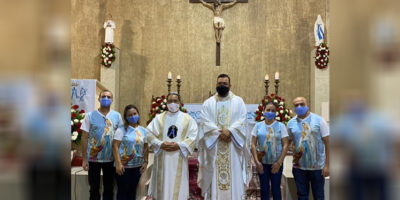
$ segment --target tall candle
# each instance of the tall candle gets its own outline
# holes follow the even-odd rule
[[[275,74],[275,80],[279,80],[279,73],[278,70]]]
[[[168,79],[171,80],[172,78],[172,73],[170,71],[168,74]]]
[[[180,80],[181,78],[181,76],[179,74],[177,77],[177,80]]]
[[[267,73],[265,76],[265,80],[268,81],[269,79],[269,75]]]

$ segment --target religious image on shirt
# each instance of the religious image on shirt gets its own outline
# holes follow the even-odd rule
[[[266,160],[271,161],[276,159],[276,144],[277,146],[274,135],[274,131],[272,127],[268,127],[268,132],[266,136],[266,138],[263,145],[265,154],[266,156]]]
[[[90,151],[90,160],[97,160],[98,153],[102,151],[105,145],[110,145],[111,143],[111,142],[110,138],[113,126],[111,121],[108,119],[106,119],[106,128],[105,126],[104,131],[101,135],[101,138],[100,138],[96,135],[93,136],[91,143],[92,143]],[[106,151],[111,151],[111,149],[110,148],[106,148]],[[109,152],[104,152],[106,156]]]
[[[134,158],[137,152],[140,152],[138,148],[140,148],[138,144],[140,143],[142,137],[139,131],[136,130],[136,135],[134,136],[135,138],[132,142],[125,138],[124,138],[122,143],[124,151],[123,150],[123,154],[121,157],[121,161],[124,166],[126,166],[130,160],[131,161]]]
[[[308,124],[303,122],[302,124],[302,128],[300,140],[297,147],[296,148],[294,159],[295,166],[304,166],[307,168],[311,168],[318,167],[313,165],[317,163],[316,152],[317,152],[316,147],[315,140],[311,137],[313,137],[311,130],[311,129]]]
[[[168,132],[167,134],[170,139],[174,139],[177,135],[178,130],[176,126],[174,125],[173,125],[169,127]]]

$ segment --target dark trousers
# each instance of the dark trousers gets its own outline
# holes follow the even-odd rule
[[[258,174],[259,176],[260,181],[261,197],[262,200],[269,200],[270,183],[271,181],[271,186],[273,197],[274,200],[281,200],[281,192],[280,187],[283,168],[282,166],[276,174],[272,174],[271,172],[272,166],[271,164],[263,164],[263,168],[264,172],[263,174]]]
[[[323,176],[322,175],[322,170],[303,170],[295,168],[293,168],[293,174],[297,189],[297,193],[298,197],[299,200],[308,200],[309,194],[309,187],[311,182],[312,193],[314,198],[314,200],[324,200],[324,186],[325,180]]]
[[[117,196],[117,200],[135,200],[136,198],[136,189],[141,176],[140,169],[140,167],[137,167],[133,168],[125,168],[124,174],[121,176],[117,174],[116,173],[116,178],[118,189]]]
[[[90,200],[100,200],[100,173],[102,169],[103,173],[103,200],[113,200],[113,192],[114,186],[113,181],[115,170],[114,165],[113,167],[113,162],[100,163],[96,162],[89,162],[89,169],[88,174],[90,189]]]

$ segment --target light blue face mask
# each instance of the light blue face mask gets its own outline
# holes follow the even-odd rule
[[[129,123],[136,124],[139,120],[139,115],[134,115],[132,116],[127,118],[127,120]]]
[[[100,101],[100,105],[103,107],[109,107],[111,105],[112,101],[112,100],[107,98],[106,96],[105,98],[101,98]]]
[[[266,119],[271,120],[275,119],[276,115],[276,113],[274,112],[264,112],[263,114]]]
[[[303,106],[305,107],[301,106],[299,106],[295,108],[295,113],[299,116],[303,116],[307,113],[309,108],[307,107],[309,106]]]

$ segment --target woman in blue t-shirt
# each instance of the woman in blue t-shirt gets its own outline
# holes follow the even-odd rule
[[[117,196],[117,200],[134,200],[136,196],[136,190],[141,174],[146,170],[148,161],[148,147],[146,139],[146,129],[139,125],[139,110],[133,105],[129,105],[125,107],[123,116],[124,122],[124,127],[117,129],[114,136],[113,143],[113,153],[115,161],[116,173],[116,177],[118,189]]]
[[[280,188],[282,172],[283,169],[282,164],[288,148],[288,134],[284,124],[275,120],[276,114],[276,106],[272,103],[267,104],[263,113],[265,120],[257,123],[256,124],[252,131],[252,152],[256,165],[257,170],[259,174],[261,191],[261,200],[269,200],[270,182],[272,190],[273,198],[275,200],[281,200],[281,193]]]

